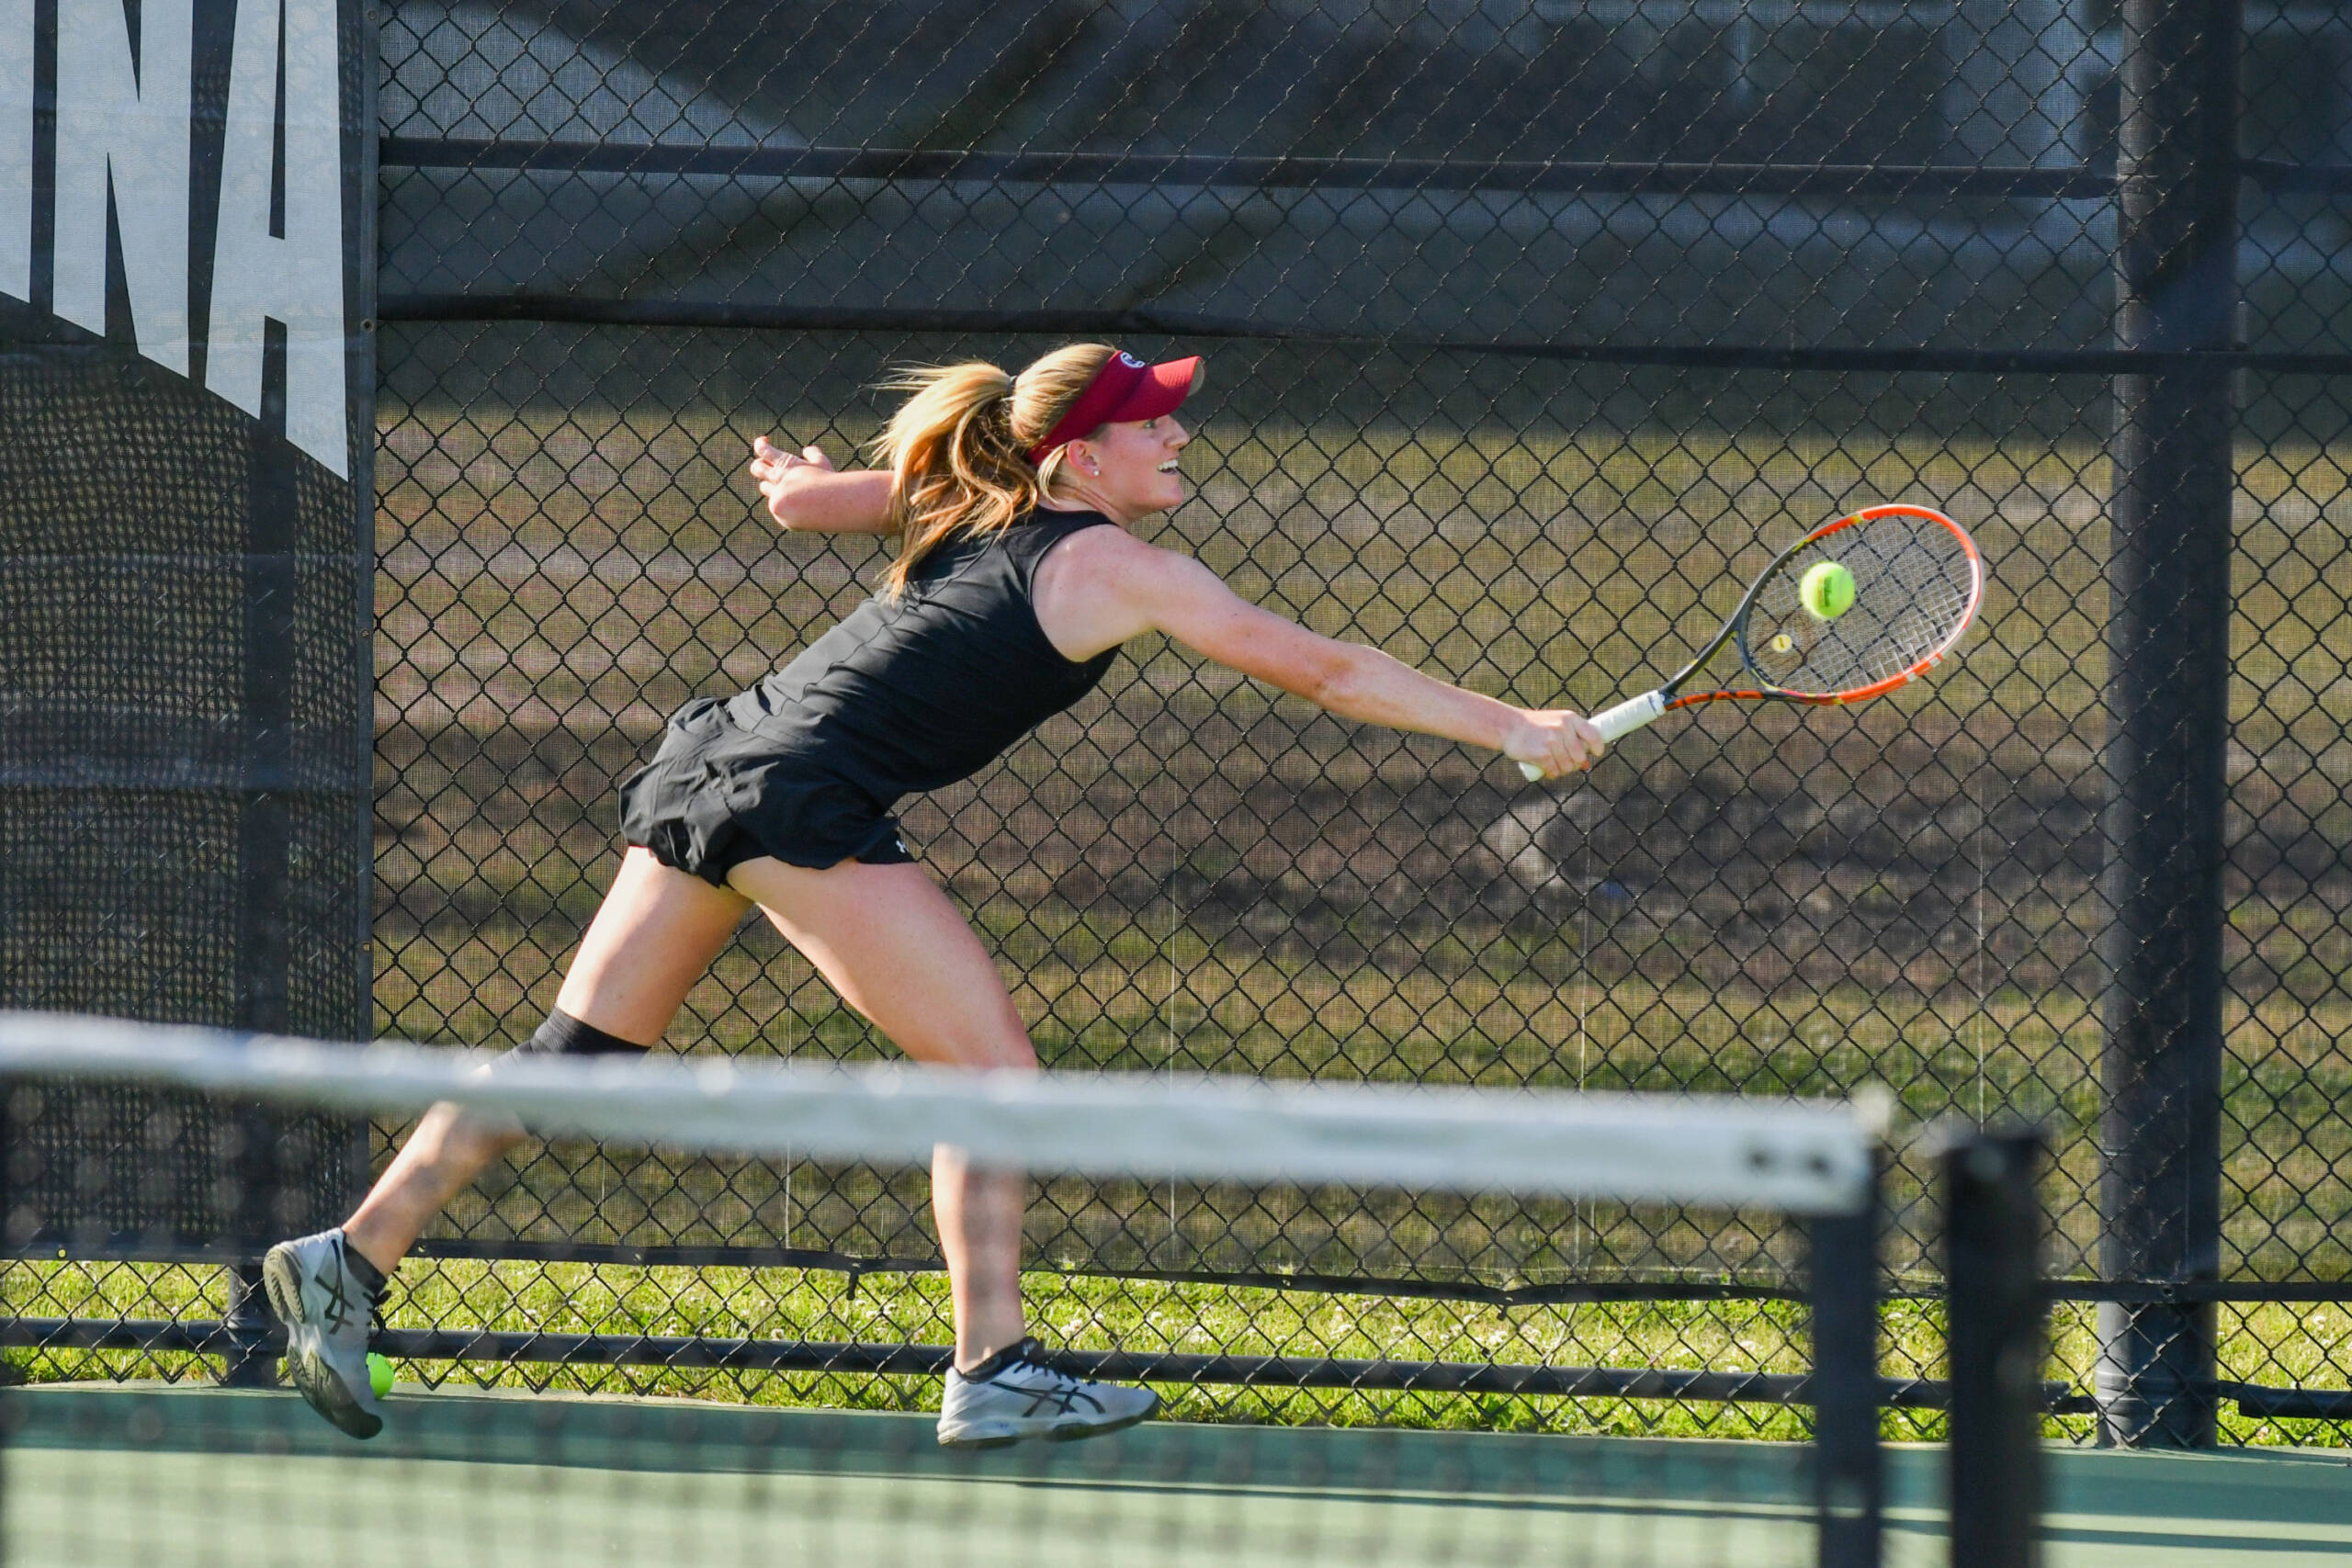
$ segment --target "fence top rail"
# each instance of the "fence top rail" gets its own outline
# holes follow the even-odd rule
[[[2118,189],[2113,164],[2029,164],[1443,158],[1156,152],[1094,152],[470,138],[394,135],[379,142],[379,166],[395,169],[493,169],[573,174],[678,175],[730,178],[1116,185],[1419,192],[1495,192],[1529,195],[1958,196],[2107,201]],[[2241,177],[2266,190],[2335,193],[2352,190],[2352,166],[2250,157],[2237,160]]]
[[[263,1099],[350,1113],[413,1113],[441,1100],[512,1116],[537,1131],[744,1155],[892,1163],[926,1162],[934,1145],[954,1145],[982,1163],[1100,1176],[1543,1193],[1617,1201],[1766,1209],[1800,1214],[1854,1213],[1865,1203],[1883,1114],[1875,1106],[1675,1095],[1610,1094],[1382,1084],[1287,1083],[1202,1075],[976,1073],[889,1064],[852,1066],[681,1058],[539,1060],[390,1043],[359,1045],[57,1014],[0,1012],[0,1075],[129,1081]]]
[[[787,179],[1125,185],[1414,191],[1496,191],[1519,194],[1822,195],[1826,196],[1939,194],[2104,200],[2115,193],[2113,172],[2087,166],[1491,159],[859,147],[630,141],[579,141],[393,136],[379,143],[379,165],[390,168],[486,169]]]

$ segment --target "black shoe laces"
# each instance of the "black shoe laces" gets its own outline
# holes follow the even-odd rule
[[[1032,1387],[1020,1391],[1032,1396],[1031,1415],[1048,1403],[1064,1414],[1076,1408],[1080,1400],[1100,1411],[1101,1401],[1086,1392],[1091,1385],[1088,1381],[1048,1362],[1043,1346],[1034,1339],[1023,1340],[1014,1361],[1003,1370],[1010,1371],[1016,1365],[1044,1375],[1050,1382],[1047,1388]]]
[[[324,1326],[337,1332],[356,1314],[370,1314],[378,1303],[378,1295],[366,1291],[351,1275],[345,1262],[342,1243],[333,1247],[331,1263],[322,1264],[313,1276],[327,1293],[324,1314]]]

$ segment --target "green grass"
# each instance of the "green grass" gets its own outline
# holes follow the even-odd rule
[[[1782,1303],[1522,1308],[1032,1274],[1025,1280],[1034,1329],[1057,1345],[1122,1350],[1803,1371],[1803,1311]],[[390,1325],[938,1343],[948,1339],[948,1302],[944,1275],[869,1275],[854,1284],[840,1273],[797,1270],[684,1269],[414,1260],[403,1269],[384,1319]],[[1800,1417],[1781,1407],[1685,1405],[1656,1401],[1529,1399],[1349,1391],[1170,1386],[1163,1391],[1179,1418],[1538,1430],[1794,1438]],[[751,1403],[920,1409],[937,1401],[931,1379],[438,1361],[401,1365],[403,1381],[695,1396]],[[216,1270],[58,1263],[13,1269],[6,1277],[9,1308],[32,1314],[212,1315],[223,1292]],[[11,1363],[40,1381],[139,1375],[207,1376],[201,1359],[114,1352],[11,1351]]]
[[[2045,1191],[2054,1213],[2053,1269],[2086,1278],[2097,1233],[2099,1015],[2092,997],[2004,990],[1979,997],[1847,984],[1805,995],[1657,983],[1638,975],[1605,983],[1575,974],[1572,952],[1491,953],[1454,974],[1365,976],[1315,961],[1217,952],[1191,931],[1131,953],[1136,927],[1028,908],[1014,927],[991,929],[1016,980],[1015,995],[1048,1064],[1145,1070],[1166,1067],[1486,1085],[1835,1095],[1883,1085],[1912,1122],[2008,1113],[2043,1125],[2056,1155]],[[2224,1088],[2224,1264],[2241,1278],[2329,1277],[2352,1258],[2352,1129],[2331,1111],[2352,1095],[2352,1006],[2331,998],[2314,1006],[2281,990],[2230,1007]],[[802,961],[756,929],[695,996],[705,1012],[673,1032],[685,1048],[835,1055],[888,1055],[861,1022],[834,1005]],[[757,1244],[779,1234],[797,1245],[824,1247],[844,1210],[761,1210],[762,1178],[735,1173],[684,1183],[658,1166],[631,1198],[652,1217],[626,1238]],[[1630,1216],[1600,1238],[1598,1261],[1614,1267],[1743,1267],[1742,1229],[1662,1247]],[[491,1220],[531,1235],[536,1216],[586,1178],[552,1168],[517,1180],[467,1223]],[[1318,1248],[1361,1245],[1311,1216],[1245,1239],[1255,1249],[1237,1269],[1274,1258],[1304,1267]],[[1508,1273],[1556,1268],[1529,1252],[1533,1237],[1448,1230],[1458,1254]],[[1919,1202],[1931,1173],[1905,1156],[1890,1171],[1890,1195],[1899,1207]],[[1887,1260],[1906,1274],[1928,1269],[1923,1225],[1891,1237]],[[471,933],[456,964],[515,963],[514,947],[492,952],[495,927]],[[863,1245],[891,1250],[889,1225],[910,1226],[904,1206],[858,1226]],[[616,1190],[631,1186],[625,1166],[598,1170]],[[1090,1195],[1065,1188],[1061,1201],[1082,1216]],[[798,1027],[785,1042],[774,1036],[778,1013]],[[1550,960],[1572,965],[1565,982],[1546,975]]]
[[[1025,1280],[1033,1325],[1054,1342],[1082,1348],[1802,1372],[1806,1365],[1804,1308],[1788,1303],[1649,1303],[1518,1308],[1031,1273]],[[412,1261],[386,1310],[387,1325],[944,1344],[948,1318],[944,1279],[934,1275],[870,1275],[854,1284],[833,1272],[519,1265]],[[1802,1438],[1805,1416],[1790,1406],[1164,1384],[1174,1419],[1620,1435]],[[928,1378],[435,1361],[396,1363],[397,1377],[412,1384],[672,1395],[753,1404],[919,1410],[936,1404],[936,1383]],[[225,1290],[219,1269],[135,1265],[27,1264],[6,1275],[8,1309],[39,1315],[215,1316]],[[2352,1319],[2345,1307],[2266,1305],[2222,1311],[2222,1376],[2253,1382],[2341,1388]],[[216,1369],[198,1357],[64,1350],[10,1350],[8,1363],[37,1382],[130,1377],[207,1378]],[[1883,1368],[1889,1375],[1939,1375],[1943,1364],[1940,1307],[1901,1299],[1885,1307]],[[2224,1406],[2225,1443],[2341,1446],[2350,1438],[2342,1423],[2255,1420]],[[2055,1314],[2049,1375],[2087,1388],[2096,1351],[2089,1307],[2067,1304]],[[1943,1434],[1940,1414],[1895,1410],[1884,1417],[1890,1440],[1935,1440]],[[2089,1440],[2088,1417],[2052,1417],[2050,1435]]]

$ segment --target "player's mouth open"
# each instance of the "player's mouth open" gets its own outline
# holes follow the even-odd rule
[[[1175,472],[1178,468],[1179,460],[1172,458],[1159,466],[1159,471],[1165,473]]]

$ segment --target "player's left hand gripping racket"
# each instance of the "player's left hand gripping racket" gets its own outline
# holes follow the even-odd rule
[[[1828,524],[1789,547],[1767,567],[1712,641],[1662,687],[1591,716],[1590,721],[1610,743],[1655,721],[1668,711],[1723,700],[1777,701],[1819,705],[1849,704],[1887,693],[1928,671],[1955,646],[1978,610],[1984,584],[1982,559],[1969,534],[1939,512],[1905,503],[1870,507]],[[1804,586],[1808,574],[1826,563],[1851,573],[1851,605],[1830,616],[1816,613],[1837,600],[1818,593],[1809,609]],[[1682,691],[1728,643],[1734,644],[1753,686]],[[1533,763],[1520,766],[1531,782],[1545,776]]]

